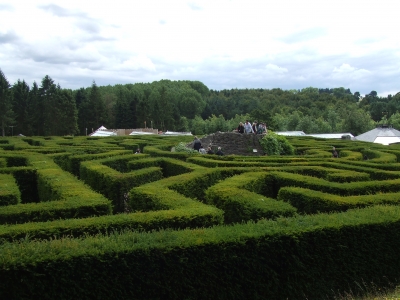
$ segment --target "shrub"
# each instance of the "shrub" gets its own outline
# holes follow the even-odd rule
[[[294,153],[294,148],[284,136],[278,135],[270,131],[270,132],[261,139],[260,142],[264,152],[268,155],[293,155]]]
[[[175,148],[175,152],[184,152],[189,154],[198,153],[198,151],[187,147],[185,144],[186,143],[180,142]]]

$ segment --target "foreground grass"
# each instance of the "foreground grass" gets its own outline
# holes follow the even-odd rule
[[[360,297],[352,295],[354,294],[352,293],[346,293],[335,298],[335,300],[400,300],[400,285],[395,286],[394,288],[393,286],[386,288],[380,288],[373,285],[368,287],[364,286],[366,285],[361,286],[360,284],[360,288],[363,292],[364,296]]]

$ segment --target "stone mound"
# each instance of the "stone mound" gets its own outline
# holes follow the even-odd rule
[[[210,145],[215,153],[220,146],[224,155],[235,155],[258,156],[263,156],[264,153],[260,144],[259,140],[263,138],[264,135],[247,134],[242,134],[234,132],[218,132],[206,136],[200,139],[202,144],[205,149]],[[187,145],[189,148],[193,148],[193,142]]]

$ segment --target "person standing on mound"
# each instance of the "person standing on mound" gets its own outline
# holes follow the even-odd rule
[[[244,130],[246,134],[254,133],[253,128],[252,130],[252,125],[250,124],[248,120],[247,119],[244,125]]]
[[[238,127],[237,128],[237,132],[243,134],[244,132],[244,127],[242,122],[240,122]]]
[[[197,151],[199,151],[199,150],[201,147],[201,142],[196,135],[194,139],[193,149]]]

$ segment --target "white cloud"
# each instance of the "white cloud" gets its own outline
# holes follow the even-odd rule
[[[265,68],[269,73],[281,75],[287,73],[288,71],[288,69],[280,67],[274,64],[268,63]]]
[[[360,69],[350,66],[349,64],[343,63],[339,68],[335,67],[332,72],[333,74],[332,73],[333,78],[345,78],[358,79],[371,75],[371,72],[365,69]]]
[[[140,55],[141,56],[132,57],[122,63],[122,69],[127,70],[139,70],[141,69],[149,71],[156,71],[156,68],[152,61],[148,57]],[[119,66],[117,66],[118,70]]]

